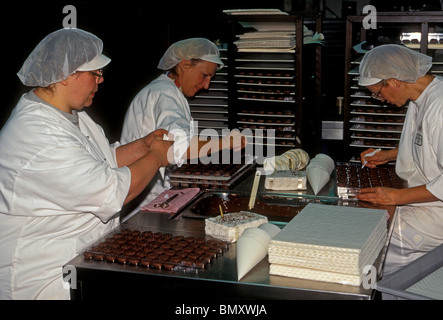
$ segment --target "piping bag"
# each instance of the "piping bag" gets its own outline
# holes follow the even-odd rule
[[[329,182],[331,174],[335,167],[335,163],[330,157],[325,154],[320,153],[315,156],[310,162],[306,169],[306,173],[308,180],[315,195],[317,195],[319,191],[321,191],[324,186]]]
[[[373,156],[380,151],[381,151],[380,147],[379,149],[377,149],[372,152],[365,155],[364,154],[364,158],[369,157],[372,157]],[[364,164],[363,162],[362,168],[364,168],[367,163],[368,162],[364,159]]]
[[[265,258],[268,253],[268,247],[271,240],[275,235],[279,233],[281,229],[275,225],[270,223],[265,223],[253,228],[248,228],[245,230],[237,241],[237,271],[238,281],[242,278],[261,261]]]

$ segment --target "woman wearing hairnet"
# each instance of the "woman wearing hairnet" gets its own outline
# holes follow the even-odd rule
[[[199,140],[193,129],[193,120],[187,98],[194,97],[199,90],[208,89],[211,80],[217,69],[224,66],[219,56],[219,52],[215,44],[204,38],[191,38],[176,42],[169,47],[159,62],[158,67],[165,72],[139,92],[132,101],[126,113],[120,141],[123,143],[132,141],[158,128],[164,128],[174,135],[174,164],[181,165],[186,159],[195,158],[194,153],[198,156],[202,147],[211,152],[217,151],[221,148],[232,148],[236,151],[244,146],[245,141],[237,131],[233,131],[223,139],[211,139],[207,141]],[[157,176],[153,179],[140,198],[130,205],[139,204],[134,208],[125,208],[129,213],[128,217],[137,212],[144,204],[148,203],[156,197],[163,191],[171,187],[167,172],[158,172]],[[231,136],[233,140],[233,146],[229,143]]]
[[[171,142],[163,141],[163,136],[168,131],[160,130],[128,145],[110,145],[102,129],[82,109],[91,105],[99,84],[103,82],[102,68],[111,61],[102,52],[102,41],[94,35],[79,29],[61,29],[50,34],[41,41],[27,59],[18,74],[24,85],[36,88],[23,95],[0,133],[0,148],[2,152],[0,159],[0,277],[0,299],[69,299],[69,283],[63,283],[62,267],[85,247],[110,231],[119,224],[118,213],[123,205],[138,195],[145,187],[160,167],[168,165],[167,154]]]
[[[408,108],[398,149],[380,151],[373,156],[363,157],[374,149],[370,149],[361,153],[361,159],[366,161],[369,168],[396,160],[396,174],[407,182],[407,187],[403,189],[380,187],[364,189],[357,195],[357,199],[384,205],[397,205],[395,224],[387,256],[384,270],[385,274],[389,274],[431,250],[443,242],[443,79],[427,73],[432,65],[432,58],[399,45],[383,45],[366,53],[361,63],[359,84],[367,87],[373,94],[373,98],[387,101],[399,107],[408,104]]]

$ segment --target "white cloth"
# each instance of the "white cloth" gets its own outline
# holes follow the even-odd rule
[[[174,164],[181,165],[183,161],[182,157],[189,147],[189,141],[194,136],[193,119],[190,110],[188,101],[178,87],[174,84],[173,80],[164,74],[162,74],[139,92],[133,100],[127,111],[125,117],[120,141],[124,144],[133,141],[142,137],[157,129],[163,129],[167,130],[175,136],[174,143]],[[143,192],[141,197],[137,198],[131,205],[131,209],[125,208],[130,211],[126,218],[128,218],[140,210],[140,208],[154,199],[165,190],[172,188],[168,174],[172,167],[168,166],[164,176],[158,172],[149,185]],[[134,203],[138,206],[134,210]]]
[[[128,167],[117,168],[115,149],[119,143],[110,146],[101,127],[94,122],[85,112],[78,112],[79,122],[78,127],[69,121],[60,111],[48,105],[29,99],[29,94],[25,94],[20,100],[0,133],[0,148],[2,152],[0,159],[0,237],[0,299],[69,299],[69,290],[62,288],[62,267],[83,249],[117,226],[119,222],[117,214],[120,210],[128,193],[131,179],[130,171]]]
[[[409,104],[399,146],[396,164],[396,172],[398,176],[407,181],[408,188],[423,185],[435,196],[441,200],[431,202],[414,204],[397,207],[396,218],[393,233],[393,240],[390,245],[386,261],[385,274],[396,270],[397,266],[401,266],[413,261],[421,254],[431,250],[443,242],[443,106],[443,79],[437,76],[422,93],[417,100]]]

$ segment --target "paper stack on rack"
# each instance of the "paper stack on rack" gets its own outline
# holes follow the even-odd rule
[[[288,15],[288,13],[284,12],[279,9],[271,9],[255,8],[253,9],[229,9],[223,10],[223,14],[224,13],[228,15]]]
[[[310,203],[281,230],[270,242],[268,251],[270,266],[270,274],[313,280],[337,283],[356,286],[360,285],[365,275],[363,271],[365,267],[373,264],[386,242],[387,236],[387,219],[388,215],[386,210],[381,210],[316,204]]]
[[[277,50],[279,52],[293,52],[296,46],[295,40],[296,34],[295,29],[295,25],[293,21],[261,21],[259,18],[258,21],[238,21],[246,29],[253,29],[253,31],[238,35],[239,40],[234,42],[239,52],[253,52],[257,51],[264,52],[273,52]],[[269,15],[289,15],[279,9],[262,9],[230,9],[222,11],[228,15],[254,15],[259,17]],[[323,34],[311,31],[305,26],[303,26],[303,35],[298,35],[303,37],[303,44],[317,43],[321,43],[324,38]]]
[[[335,167],[335,164],[332,158],[324,154],[317,154],[310,162],[306,169],[307,178],[315,195],[317,195],[320,190],[329,182],[331,174]]]
[[[238,36],[239,40],[234,42],[238,49],[268,48],[276,48],[291,49],[295,48],[295,32],[251,32],[253,33],[248,33]]]
[[[288,27],[286,22],[281,25],[267,26],[262,25],[265,23],[253,24],[248,21],[246,27],[254,28],[256,31],[247,32],[243,34],[237,35],[238,40],[234,42],[239,51],[244,51],[260,49],[274,49],[293,50],[296,46],[295,37],[296,39],[296,33],[293,24],[292,29]],[[303,44],[316,43],[321,43],[324,38],[323,34],[315,33],[303,25]]]

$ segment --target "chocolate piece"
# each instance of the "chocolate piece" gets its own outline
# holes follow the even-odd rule
[[[163,262],[162,268],[163,270],[172,271],[173,271],[176,265],[176,264],[169,262],[165,262],[164,264]]]
[[[174,256],[176,253],[176,251],[172,249],[168,249],[170,250],[165,250],[164,254],[170,256]]]
[[[105,256],[104,254],[100,252],[101,253],[94,253],[93,256],[94,260],[99,261],[103,261]]]
[[[214,259],[213,255],[209,254],[204,254],[200,256],[199,259],[200,260],[202,260],[209,264],[210,263],[214,260]]]
[[[142,258],[140,262],[142,266],[146,267],[150,267],[151,261],[151,259],[144,258],[143,260]]]
[[[118,256],[117,258],[117,262],[121,264],[126,264],[128,262],[128,258],[125,256]]]
[[[193,237],[186,237],[185,236],[184,241],[189,242],[194,242],[195,240],[195,238]]]
[[[135,266],[139,265],[140,261],[140,259],[138,258],[133,257],[128,259],[130,265],[134,265]]]
[[[116,255],[112,254],[107,254],[106,257],[106,261],[107,261],[111,263],[117,262],[116,261],[117,259]]]
[[[93,253],[89,251],[85,251],[83,255],[84,259],[87,260],[92,260],[93,258]]]
[[[189,258],[195,260],[199,258],[200,254],[193,252],[189,254],[188,257]]]
[[[153,253],[149,253],[146,257],[152,260],[157,259],[157,258],[159,255],[158,253],[152,252]]]
[[[159,270],[162,269],[163,263],[164,262],[158,261],[152,261],[150,265],[151,268]]]
[[[184,258],[179,256],[175,255],[177,256],[173,256],[169,258],[169,261],[176,264],[180,262],[180,261]]]
[[[195,260],[193,259],[188,258],[184,258],[181,262],[181,266],[182,265],[186,267],[191,267],[194,263]]]
[[[170,256],[165,254],[161,255],[160,254],[157,258],[157,260],[162,261],[168,261],[170,258]]]
[[[198,259],[193,263],[195,263],[195,267],[198,269],[203,269],[207,267],[208,265],[209,264],[207,260],[202,259]]]

